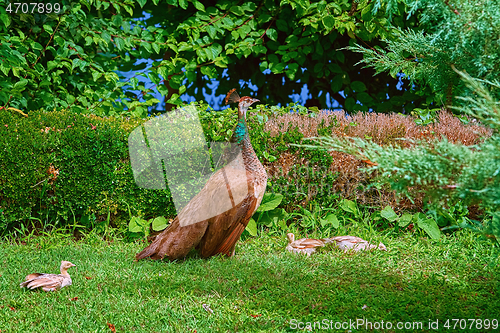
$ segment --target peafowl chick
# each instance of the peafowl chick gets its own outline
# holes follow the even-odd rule
[[[25,281],[20,284],[20,288],[26,287],[29,289],[35,289],[41,287],[43,291],[55,291],[72,284],[71,278],[67,271],[70,267],[77,266],[68,261],[62,261],[61,263],[60,270],[61,274],[54,274],[36,273],[30,274],[26,276]]]

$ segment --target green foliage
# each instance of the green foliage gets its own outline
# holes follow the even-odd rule
[[[423,125],[424,126],[436,122],[437,118],[437,114],[441,109],[437,108],[431,109],[428,108],[424,109],[418,108],[414,108],[411,113],[415,118],[415,123],[419,125]]]
[[[380,45],[378,39],[391,37],[390,23],[402,28],[415,26],[415,18],[405,19],[406,13],[400,1],[311,1],[286,0],[279,3],[270,0],[255,2],[224,1],[205,6],[200,1],[143,0],[109,1],[61,0],[62,10],[59,14],[51,13],[24,14],[8,12],[6,1],[0,5],[0,56],[3,60],[0,66],[0,104],[27,110],[43,109],[48,110],[65,108],[75,112],[108,115],[124,114],[143,117],[147,115],[147,108],[159,103],[151,94],[157,92],[166,97],[167,107],[181,104],[179,96],[186,92],[200,101],[203,97],[202,92],[214,78],[221,79],[226,68],[231,75],[231,80],[222,80],[216,94],[224,94],[241,80],[250,81],[260,87],[266,85],[275,88],[257,92],[263,99],[272,104],[289,102],[286,96],[299,92],[305,82],[313,94],[325,105],[327,91],[348,111],[375,109],[380,111],[411,104],[417,97],[413,94],[399,91],[396,87],[398,81],[386,76],[371,80],[371,70],[360,70],[352,65],[361,59],[340,48],[350,45],[354,38]],[[133,77],[125,79],[120,72],[135,72]],[[139,59],[154,59],[150,66]],[[152,82],[150,86],[145,85],[141,78],[146,78]],[[387,101],[387,94],[400,98]],[[263,74],[268,69],[273,75]],[[144,19],[143,12],[151,15]]]
[[[128,230],[133,233],[140,233],[144,234],[145,240],[149,236],[150,232],[150,226],[155,231],[160,231],[164,229],[168,226],[167,220],[165,217],[161,216],[151,219],[146,220],[137,216],[133,216],[130,220],[128,226]]]
[[[128,226],[132,216],[139,216],[147,222],[132,223],[134,231],[140,227],[142,233],[149,227],[148,220],[158,216],[174,217],[176,213],[169,189],[163,190],[143,189],[136,185],[129,160],[128,143],[129,134],[144,122],[158,119],[130,119],[119,117],[102,117],[76,114],[66,111],[31,111],[28,117],[22,117],[17,111],[1,109],[0,114],[0,145],[5,148],[0,151],[0,232],[17,227],[32,217],[46,231],[56,224],[73,225],[77,228],[106,230],[110,226]],[[300,154],[304,167],[295,166],[287,174],[279,173],[269,180],[268,192],[279,192],[280,184],[284,184],[280,207],[255,218],[268,225],[279,223],[283,226],[284,208],[296,209],[297,205],[313,198],[323,205],[336,196],[328,182],[336,177],[327,171],[332,156],[295,147],[290,149]],[[274,138],[265,129],[265,123],[270,116],[288,113],[295,108],[304,115],[307,109],[293,105],[285,108],[270,107],[250,110],[248,117],[251,141],[260,160],[264,163],[278,163],[276,159],[286,150],[290,143],[298,141],[303,137],[296,128]],[[207,110],[207,104],[193,104],[207,141],[229,141],[238,116],[233,108],[218,112]],[[187,134],[176,131],[177,138],[181,139]],[[290,184],[287,179],[297,179]],[[165,161],[165,166],[170,167],[169,161]]]
[[[283,200],[282,194],[266,193],[263,198],[261,204],[256,211],[246,227],[246,231],[252,236],[257,236],[257,226],[259,223],[264,225],[269,228],[273,228],[278,227],[282,230],[286,230],[287,226],[284,218],[288,215],[285,210],[281,208],[277,208]]]
[[[404,228],[408,226],[410,222],[419,227],[429,235],[433,239],[439,239],[441,235],[441,232],[435,220],[431,218],[427,218],[427,216],[421,213],[417,213],[413,215],[408,213],[401,214],[403,216],[398,216],[390,206],[386,206],[380,213],[381,217],[382,217],[390,222],[397,222],[399,227]]]
[[[472,91],[465,89],[465,85],[458,74],[453,70],[465,71],[473,77],[488,80],[496,80],[500,79],[498,68],[500,64],[500,46],[497,41],[500,28],[500,14],[497,1],[486,1],[479,6],[476,2],[465,0],[435,1],[430,0],[405,0],[409,13],[418,18],[420,23],[417,29],[391,29],[393,34],[385,38],[388,48],[369,48],[359,45],[353,46],[348,49],[364,54],[362,62],[375,69],[377,74],[387,72],[394,77],[400,73],[404,73],[406,79],[410,79],[410,84],[416,83],[430,87],[433,93],[428,94],[427,100],[448,107],[452,104],[452,97],[457,95],[466,96],[471,96]],[[425,89],[419,93],[425,93]],[[497,92],[496,97],[500,97]]]

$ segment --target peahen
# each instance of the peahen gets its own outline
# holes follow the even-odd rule
[[[238,102],[238,121],[231,140],[238,148],[239,158],[234,158],[234,151],[227,154],[232,156],[228,164],[214,173],[208,180],[200,192],[194,197],[189,202],[167,228],[155,237],[152,243],[135,256],[137,260],[146,258],[159,259],[167,257],[171,260],[184,258],[194,246],[198,251],[203,259],[219,254],[230,256],[234,255],[234,247],[252,216],[261,203],[267,184],[267,175],[265,170],[256,155],[250,141],[246,119],[248,107],[259,100],[246,96],[240,98],[233,88],[226,96],[226,104]],[[220,206],[221,192],[229,193],[231,207],[227,210],[212,217],[201,219],[207,207]],[[196,223],[182,223],[187,220],[196,221]]]

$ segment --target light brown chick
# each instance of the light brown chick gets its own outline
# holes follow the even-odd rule
[[[340,236],[329,238],[326,242],[330,243],[330,242],[345,252],[352,250],[356,252],[363,250],[367,250],[378,249],[383,251],[387,251],[387,249],[383,243],[379,243],[378,247],[377,245],[371,244],[367,241],[355,236],[345,236]]]
[[[304,238],[296,240],[293,233],[288,233],[287,236],[289,242],[286,248],[289,252],[296,253],[301,253],[306,254],[309,256],[316,251],[316,248],[325,246],[326,243],[324,239],[320,239]]]
[[[20,284],[21,288],[26,287],[30,289],[35,289],[41,287],[44,292],[53,291],[58,290],[64,287],[72,284],[71,276],[67,273],[67,269],[77,265],[75,265],[68,261],[62,261],[61,263],[60,270],[61,274],[54,274],[36,273],[30,274],[26,276],[25,281]]]

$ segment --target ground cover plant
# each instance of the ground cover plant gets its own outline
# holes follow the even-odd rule
[[[321,251],[310,257],[292,254],[284,251],[286,240],[284,232],[272,235],[265,233],[237,244],[237,256],[230,259],[219,257],[202,260],[193,254],[184,260],[174,262],[148,261],[133,262],[134,256],[143,246],[143,242],[127,242],[119,235],[103,236],[93,233],[77,242],[65,233],[54,233],[50,236],[26,237],[19,239],[4,239],[0,244],[0,325],[1,332],[77,332],[82,331],[125,332],[287,332],[298,326],[320,321],[325,328],[324,320],[341,323],[363,319],[373,322],[422,324],[423,329],[414,331],[434,331],[428,328],[429,322],[439,320],[440,331],[444,331],[447,318],[481,319],[472,323],[471,332],[494,331],[492,320],[498,317],[500,303],[494,301],[499,295],[498,279],[500,271],[494,261],[492,244],[466,229],[438,240],[428,239],[424,233],[398,235],[391,232],[380,233],[364,223],[356,222],[340,226],[336,232],[328,234],[310,234],[315,237],[354,234],[373,242],[383,241],[390,251],[349,254],[336,250]],[[18,287],[24,276],[35,271],[57,271],[60,260],[69,259],[78,266],[71,273],[73,285],[55,293],[31,292]],[[359,326],[351,332],[371,331],[364,326]]]

